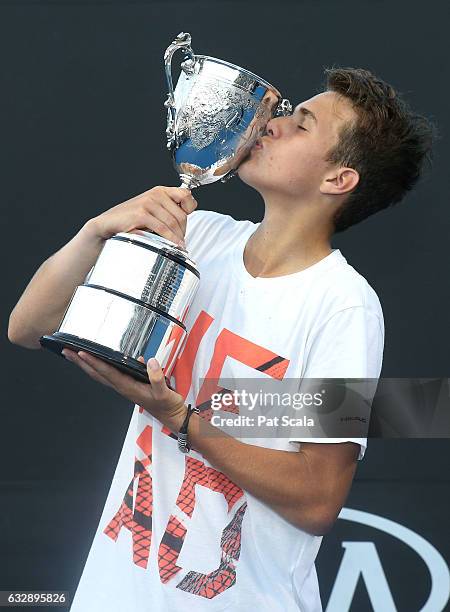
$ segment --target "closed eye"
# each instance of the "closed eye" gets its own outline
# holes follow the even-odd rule
[[[309,131],[307,130],[305,129],[307,128],[302,127],[304,126],[298,125],[297,127],[305,131]]]

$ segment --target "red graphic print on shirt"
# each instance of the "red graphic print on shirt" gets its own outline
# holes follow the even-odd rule
[[[135,458],[134,476],[128,487],[121,505],[119,509],[104,530],[105,535],[116,541],[122,526],[131,531],[133,539],[133,562],[146,569],[151,544],[153,499],[151,470],[152,446],[152,427],[146,426],[135,442],[144,455],[142,459]],[[133,510],[133,486],[136,479],[138,480],[134,511]]]
[[[230,520],[221,535],[221,558],[218,568],[206,574],[189,570],[175,587],[206,598],[212,598],[236,583],[236,566],[240,557],[242,523],[247,505],[245,501],[238,506],[237,502],[245,498],[243,490],[222,473],[207,465],[200,459],[186,456],[184,477],[178,496],[159,545],[158,554],[158,564],[161,582],[165,584],[171,582],[182,569],[177,563],[189,526],[196,502],[196,487],[202,486],[212,491],[222,493],[226,501]],[[133,563],[146,569],[150,550],[152,530],[152,511],[151,444],[152,428],[146,426],[136,441],[140,458],[136,457],[134,476],[126,492],[121,506],[104,530],[105,534],[116,541],[122,526],[133,533]],[[212,415],[211,395],[228,391],[217,386],[227,356],[279,380],[283,379],[289,364],[289,360],[224,328],[219,333],[214,344],[214,350],[208,370],[195,402],[200,409],[201,416],[209,421]],[[192,383],[192,374],[200,343],[215,319],[203,310],[197,318],[186,340],[185,345],[173,371],[176,391],[186,398]],[[135,504],[133,512],[133,485],[137,478],[138,482]],[[162,432],[176,439],[171,431],[163,427]],[[227,406],[226,410],[237,411],[236,406]]]
[[[227,503],[228,513],[243,495],[243,491],[222,473],[211,467],[207,467],[202,461],[186,456],[184,479],[176,503],[178,517],[171,515],[159,548],[158,561],[161,581],[165,583],[174,577],[182,568],[176,565],[187,531],[187,527],[181,517],[184,513],[187,519],[191,518],[193,513],[196,499],[196,486],[202,486],[223,494]],[[190,571],[176,587],[209,598],[213,597],[235,583],[235,565],[240,555],[240,535],[232,525],[241,524],[246,505],[244,502],[235,516],[239,514],[240,520],[233,519],[229,525],[223,531],[221,541],[221,562],[217,569],[207,574]],[[232,538],[230,531],[234,534]]]

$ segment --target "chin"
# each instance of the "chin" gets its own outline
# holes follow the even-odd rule
[[[251,158],[246,158],[240,165],[237,170],[237,174],[242,181],[248,185],[257,189],[260,183],[262,178],[261,173],[262,175],[261,169],[256,166]]]

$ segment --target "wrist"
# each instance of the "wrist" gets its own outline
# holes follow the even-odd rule
[[[90,219],[84,224],[79,233],[83,237],[89,241],[96,244],[100,245],[104,243],[106,239],[101,233],[96,219],[95,217]]]
[[[191,417],[195,414],[199,414],[199,409],[194,405],[188,404],[183,422],[178,432],[177,439],[178,437],[178,447],[181,452],[187,453],[191,450],[192,446],[191,442],[188,435],[188,429]]]
[[[176,411],[168,412],[166,410],[162,410],[158,412],[152,412],[153,416],[159,420],[163,425],[170,429],[172,433],[177,434],[180,429],[181,428],[187,413],[187,408],[186,404],[182,404]]]

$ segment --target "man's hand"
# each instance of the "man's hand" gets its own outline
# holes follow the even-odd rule
[[[178,431],[186,414],[186,407],[182,396],[170,388],[167,384],[162,370],[158,361],[154,358],[148,359],[147,368],[150,384],[137,381],[131,376],[121,372],[113,366],[106,363],[102,360],[82,351],[76,352],[65,348],[62,352],[65,358],[78,366],[93,379],[111,388],[121,395],[142,407],[167,426],[173,431]],[[138,360],[145,364],[145,359],[141,356]]]
[[[164,238],[184,247],[184,238],[186,230],[187,216],[197,208],[197,202],[188,189],[184,188],[157,186],[109,209],[98,216],[91,219],[86,223],[87,229],[97,240],[105,240],[119,232],[132,232],[140,229],[153,231]]]

